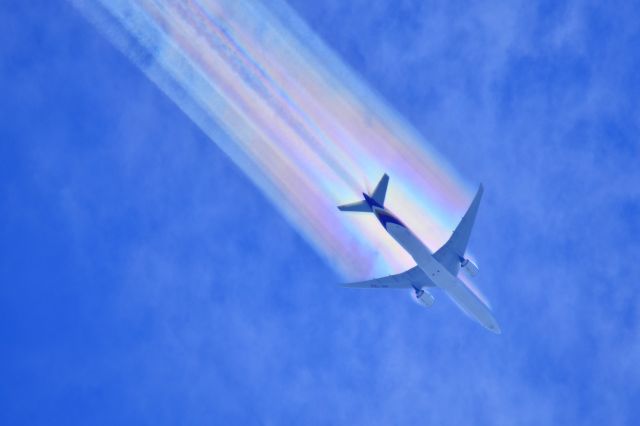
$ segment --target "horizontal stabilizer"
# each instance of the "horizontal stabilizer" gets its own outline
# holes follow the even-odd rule
[[[363,201],[356,202],[348,204],[346,204],[338,206],[338,209],[342,211],[363,212],[371,212],[371,208],[367,202],[363,200]]]
[[[365,200],[338,206],[338,209],[342,211],[361,212],[372,212],[372,204],[383,207],[389,180],[389,176],[385,173],[370,196],[364,195]]]
[[[426,275],[418,266],[416,266],[406,271],[398,274],[378,278],[364,281],[343,284],[344,287],[353,288],[394,288],[398,289],[403,288],[420,288],[424,286],[434,286],[433,282]]]
[[[385,199],[389,180],[389,176],[385,173],[374,190],[371,196],[379,205],[383,206]]]

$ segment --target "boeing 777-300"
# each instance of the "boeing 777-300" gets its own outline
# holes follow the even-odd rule
[[[357,288],[412,288],[418,301],[428,307],[433,304],[434,298],[426,288],[431,287],[440,287],[455,301],[458,306],[485,327],[496,334],[501,334],[500,327],[486,304],[461,280],[456,276],[462,267],[472,276],[477,275],[478,267],[465,256],[466,249],[483,191],[481,184],[467,211],[447,242],[434,253],[393,214],[384,205],[389,178],[385,173],[371,195],[363,193],[364,200],[338,207],[341,211],[362,212],[369,212],[374,214],[388,233],[411,255],[417,265],[402,273],[360,282],[345,284],[346,287]]]

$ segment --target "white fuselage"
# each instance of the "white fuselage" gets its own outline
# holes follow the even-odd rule
[[[386,230],[412,257],[418,266],[436,286],[442,288],[459,307],[485,327],[494,332],[499,333],[500,329],[489,308],[458,278],[452,274],[434,258],[429,248],[416,237],[408,228],[389,211],[380,205],[372,204],[371,209]]]

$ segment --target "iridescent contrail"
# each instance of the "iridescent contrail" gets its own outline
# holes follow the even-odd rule
[[[339,214],[335,205],[360,199],[363,189],[370,189],[385,171],[391,176],[387,205],[400,212],[402,218],[426,244],[433,248],[444,242],[471,198],[470,189],[448,164],[430,148],[417,132],[391,109],[331,52],[288,6],[278,0],[268,2],[268,8],[256,0],[72,0],[74,4],[158,85],[243,170],[330,264],[346,277],[352,278],[397,271],[413,264],[407,254],[389,238],[372,216]]]

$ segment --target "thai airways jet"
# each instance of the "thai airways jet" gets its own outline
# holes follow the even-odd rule
[[[499,326],[488,307],[456,276],[462,267],[472,276],[477,275],[478,267],[464,256],[484,188],[481,185],[467,211],[447,242],[433,254],[397,217],[384,207],[384,203],[389,177],[385,173],[371,195],[363,194],[365,200],[337,207],[342,211],[361,212],[369,212],[374,214],[388,233],[411,255],[417,265],[407,271],[397,274],[365,281],[346,284],[345,287],[358,288],[413,288],[418,301],[429,308],[433,304],[434,298],[426,287],[441,287],[459,307],[486,328],[497,334],[501,333]]]

